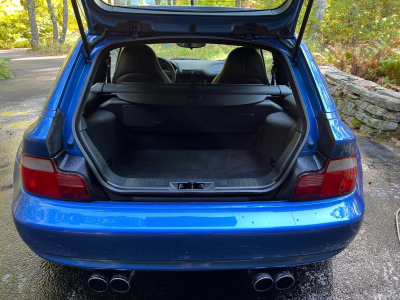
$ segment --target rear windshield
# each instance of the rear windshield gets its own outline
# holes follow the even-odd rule
[[[119,6],[137,8],[137,7],[150,8],[153,6],[161,7],[163,6],[167,8],[176,7],[183,10],[188,6],[211,7],[219,7],[249,9],[274,9],[282,5],[286,0],[101,0],[105,3],[115,6]]]
[[[224,61],[230,52],[239,46],[226,45],[218,44],[207,44],[203,47],[199,48],[193,48],[193,49],[181,47],[174,43],[165,43],[161,44],[148,44],[153,50],[158,57],[166,58],[170,60],[196,60],[219,61]],[[264,50],[262,52],[266,71],[268,76],[271,80],[271,71],[273,63],[273,57],[271,52]],[[118,48],[110,51],[111,63],[111,74],[115,73],[114,72],[119,53],[122,48]]]
[[[208,44],[203,47],[193,49],[181,47],[176,44],[172,43],[166,44],[155,44],[149,45],[154,51],[158,57],[164,57],[170,59],[194,59],[207,60],[214,61],[225,60],[228,55],[233,49],[237,48],[237,46],[222,45],[214,44]]]

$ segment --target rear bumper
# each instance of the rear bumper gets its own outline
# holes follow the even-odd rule
[[[25,192],[17,179],[14,186],[13,214],[16,227],[23,240],[38,255],[56,263],[85,268],[153,270],[179,270],[234,269],[301,265],[325,259],[337,254],[351,242],[360,228],[364,211],[364,203],[359,185],[354,193],[347,196],[328,200],[293,203],[288,201],[232,203],[143,203],[109,202],[79,203],[45,199],[33,196]]]

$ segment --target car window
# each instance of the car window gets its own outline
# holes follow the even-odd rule
[[[199,48],[195,48],[193,49],[181,47],[174,43],[168,43],[166,44],[155,44],[149,45],[155,52],[158,57],[163,57],[169,59],[197,59],[213,61],[225,60],[229,53],[238,46],[225,45],[213,44],[207,44],[206,46]]]
[[[271,72],[273,64],[273,57],[271,52],[264,50],[262,51],[265,64],[265,67],[268,79],[269,79],[269,82],[271,82],[272,76]]]
[[[112,77],[115,71],[115,68],[119,53],[119,52],[121,48],[116,48],[118,49],[115,49],[110,52],[111,63],[110,70],[111,75],[112,73],[111,77]]]
[[[208,44],[201,48],[196,48],[192,49],[181,47],[174,43],[164,43],[162,44],[149,44],[148,46],[152,48],[158,57],[161,57],[174,60],[187,59],[215,61],[224,61],[232,50],[240,46],[225,45],[213,44]],[[272,75],[271,72],[273,64],[273,57],[271,52],[264,50],[262,52],[264,60],[266,73],[269,80],[271,82]],[[123,48],[118,48],[110,51],[111,62],[110,71],[113,77],[120,50]]]
[[[211,0],[101,0],[105,3],[115,6],[121,6],[126,7],[137,8],[149,6],[169,6],[181,7],[196,6],[219,7],[233,7],[245,9],[249,10],[252,9],[274,9],[282,5],[287,0],[240,0],[242,1],[234,0],[221,0],[217,1]]]

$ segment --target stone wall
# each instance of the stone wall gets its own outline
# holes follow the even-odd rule
[[[400,121],[400,93],[383,87],[371,81],[368,81],[356,76],[346,73],[335,68],[324,66],[319,66],[336,104],[338,110],[344,122],[351,128],[358,129],[363,133],[371,137],[377,136],[386,137],[393,135],[398,135],[400,131],[399,125]]]

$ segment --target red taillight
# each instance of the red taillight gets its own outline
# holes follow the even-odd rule
[[[26,191],[35,195],[66,200],[85,201],[89,201],[91,200],[85,181],[78,175],[58,173],[51,159],[34,157],[23,153],[21,163],[21,173],[22,185]]]
[[[356,155],[338,159],[330,159],[327,164],[323,172],[316,174],[309,174],[301,176],[298,180],[292,200],[313,200],[337,197],[351,193],[355,188],[357,177],[357,159]]]

